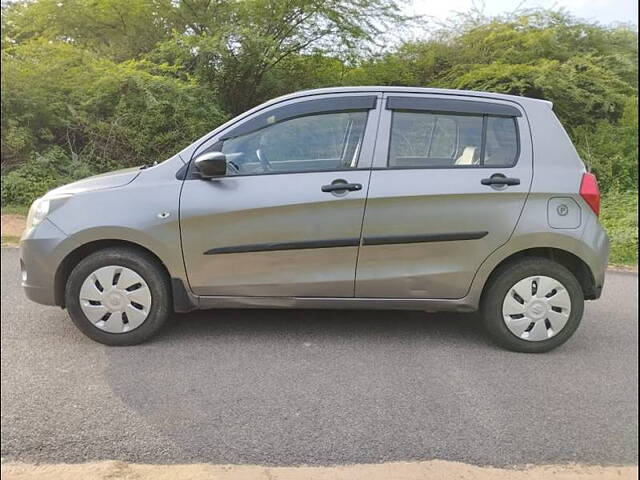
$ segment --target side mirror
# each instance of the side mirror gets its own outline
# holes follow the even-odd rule
[[[221,152],[216,151],[214,152],[210,152],[199,155],[195,160],[195,165],[202,178],[206,179],[223,176],[226,174],[226,156]]]

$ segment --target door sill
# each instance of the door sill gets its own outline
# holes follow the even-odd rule
[[[420,310],[432,312],[439,311],[452,311],[469,312],[477,310],[477,306],[470,303],[467,297],[459,299],[427,299],[405,298],[367,298],[315,297],[252,297],[230,296],[198,296],[199,309],[230,308],[288,308],[311,309],[375,309],[398,310]]]

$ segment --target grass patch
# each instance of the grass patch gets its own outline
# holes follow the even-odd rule
[[[26,217],[28,213],[29,206],[21,205],[3,205],[0,209],[0,214],[10,214],[21,215]]]
[[[615,265],[638,265],[638,192],[611,192],[603,196],[600,220],[607,231],[611,241],[611,250],[609,262]]]
[[[13,246],[18,245],[20,238],[21,237],[9,235],[2,235],[1,238],[1,245],[4,246]]]

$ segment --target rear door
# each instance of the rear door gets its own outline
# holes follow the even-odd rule
[[[228,175],[207,181],[193,177],[185,180],[181,197],[180,214],[184,259],[190,286],[195,294],[209,296],[278,296],[353,297],[356,264],[378,116],[378,94],[366,94],[314,96],[295,99],[262,110],[222,132],[197,151],[222,151],[228,159]]]
[[[482,262],[496,249],[507,242],[515,227],[528,194],[532,177],[532,157],[529,130],[523,110],[516,103],[470,97],[430,95],[386,94],[381,114],[380,127],[363,226],[363,235],[356,276],[356,297],[409,298],[461,298],[467,293],[474,275]]]

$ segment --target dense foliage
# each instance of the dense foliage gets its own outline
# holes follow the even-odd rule
[[[611,241],[611,250],[609,259],[612,264],[623,265],[637,265],[638,261],[638,196],[637,192],[617,192],[611,191],[605,195],[600,220],[607,231]]]
[[[497,91],[551,100],[586,164],[599,176],[602,190],[618,202],[631,197],[623,193],[638,191],[637,30],[626,26],[605,26],[576,19],[561,11],[535,10],[491,18],[474,11],[439,26],[402,16],[395,0],[36,0],[2,3],[2,204],[25,204],[56,184],[122,166],[131,166],[164,159],[230,117],[274,96],[306,88],[341,85],[409,85]],[[422,40],[398,41],[408,23],[423,31]]]

